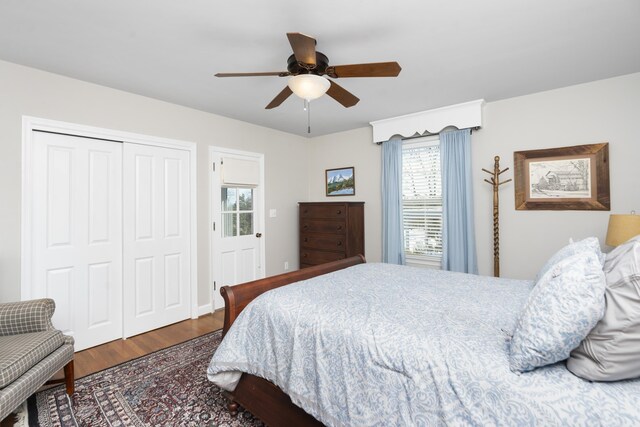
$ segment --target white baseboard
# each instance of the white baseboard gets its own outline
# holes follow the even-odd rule
[[[198,316],[202,316],[203,315],[212,313],[212,305],[211,303],[207,303],[209,304],[202,305],[198,307]]]

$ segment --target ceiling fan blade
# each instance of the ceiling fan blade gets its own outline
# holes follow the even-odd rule
[[[277,107],[293,93],[289,87],[290,86],[285,86],[285,88],[264,108],[267,109],[271,109]]]
[[[337,101],[345,107],[348,108],[355,105],[359,102],[359,98],[358,98],[336,83],[330,80],[331,85],[326,93],[328,95]]]
[[[326,74],[331,77],[335,78],[356,77],[395,77],[399,75],[401,68],[397,62],[383,62],[379,63],[371,63],[331,66],[326,68]]]
[[[214,75],[217,77],[240,77],[261,76],[278,76],[283,77],[291,75],[289,72],[250,72],[248,73],[218,73]]]
[[[316,44],[316,40],[309,36],[299,33],[286,33],[297,61],[305,64],[314,65],[316,64],[316,52],[315,48]]]

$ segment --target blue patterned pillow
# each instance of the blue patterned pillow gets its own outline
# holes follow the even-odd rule
[[[601,267],[604,265],[605,256],[602,252],[598,238],[594,237],[589,237],[576,242],[571,241],[570,243],[559,250],[545,263],[538,273],[535,279],[536,282],[540,280],[545,274],[549,270],[557,263],[568,257],[584,251],[590,251],[595,253],[600,261]]]
[[[571,351],[577,347],[604,315],[605,303],[604,297],[606,281],[600,262],[596,254],[591,251],[582,251],[558,262],[549,269],[538,282],[529,296],[527,303],[520,316],[511,340],[509,361],[511,370],[515,372],[523,372],[532,370],[538,367],[554,363],[568,358]]]

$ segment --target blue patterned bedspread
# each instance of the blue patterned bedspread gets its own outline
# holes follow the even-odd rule
[[[567,370],[563,362],[522,374],[511,373],[508,366],[508,341],[533,282],[502,279],[391,265],[370,263],[356,266],[270,291],[257,298],[239,316],[214,355],[208,369],[209,379],[231,390],[236,383],[227,383],[233,371],[247,372],[270,380],[291,396],[293,402],[327,425],[337,426],[492,425],[519,426],[525,425],[554,426],[580,425],[599,426],[640,425],[640,380],[605,383],[592,383],[576,377]]]

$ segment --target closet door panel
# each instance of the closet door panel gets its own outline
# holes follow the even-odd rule
[[[56,309],[52,318],[53,325],[63,332],[70,335],[75,335],[74,320],[75,318],[72,303],[74,269],[70,267],[62,268],[49,268],[46,272],[44,292],[37,297],[43,297],[52,298],[56,303]]]
[[[165,269],[164,273],[165,279],[165,285],[164,289],[165,293],[165,298],[164,300],[166,309],[170,309],[181,305],[185,298],[181,293],[182,291],[182,286],[175,286],[172,284],[181,283],[182,281],[182,272],[183,268],[181,259],[183,254],[177,253],[174,254],[169,254],[164,256],[164,265]]]
[[[88,278],[88,289],[89,317],[88,328],[94,328],[104,324],[108,323],[110,319],[111,301],[109,300],[110,284],[113,280],[111,272],[111,262],[103,262],[89,265]]]
[[[133,287],[135,290],[135,295],[134,316],[138,318],[155,313],[154,302],[154,289],[153,285],[154,281],[154,257],[140,257],[135,260],[134,269],[135,269]]]
[[[186,198],[182,193],[183,189],[181,183],[181,164],[179,160],[174,158],[165,159],[164,166],[164,238],[180,238],[182,234],[181,225],[181,209],[180,202]]]
[[[122,143],[75,136],[33,131],[33,140],[32,249],[32,297],[52,297],[56,303],[54,325],[75,338],[76,351],[119,338],[122,333],[122,189],[121,183]]]
[[[189,213],[189,151],[125,143],[124,153],[124,337],[131,336],[189,318],[190,272],[188,268],[190,261]]]
[[[135,154],[133,165],[134,171],[127,170],[127,174],[133,172],[134,178],[134,187],[135,191],[133,199],[134,206],[126,206],[128,212],[133,208],[135,228],[135,241],[139,242],[153,239],[154,218],[154,200],[156,196],[154,193],[154,175],[155,161],[154,157],[149,155]]]
[[[57,145],[51,144],[40,147],[45,150],[46,158],[47,182],[42,183],[42,188],[46,195],[46,216],[44,225],[47,231],[47,244],[48,248],[68,246],[72,245],[72,232],[71,225],[73,218],[72,194],[74,193],[73,177],[76,164],[76,148],[59,145],[62,141],[58,141]]]
[[[90,150],[89,155],[89,189],[88,193],[89,201],[89,245],[98,245],[111,242],[110,227],[110,211],[109,206],[117,202],[111,199],[112,194],[110,190],[114,183],[104,177],[109,177],[109,172],[111,159],[108,153],[94,150]]]

